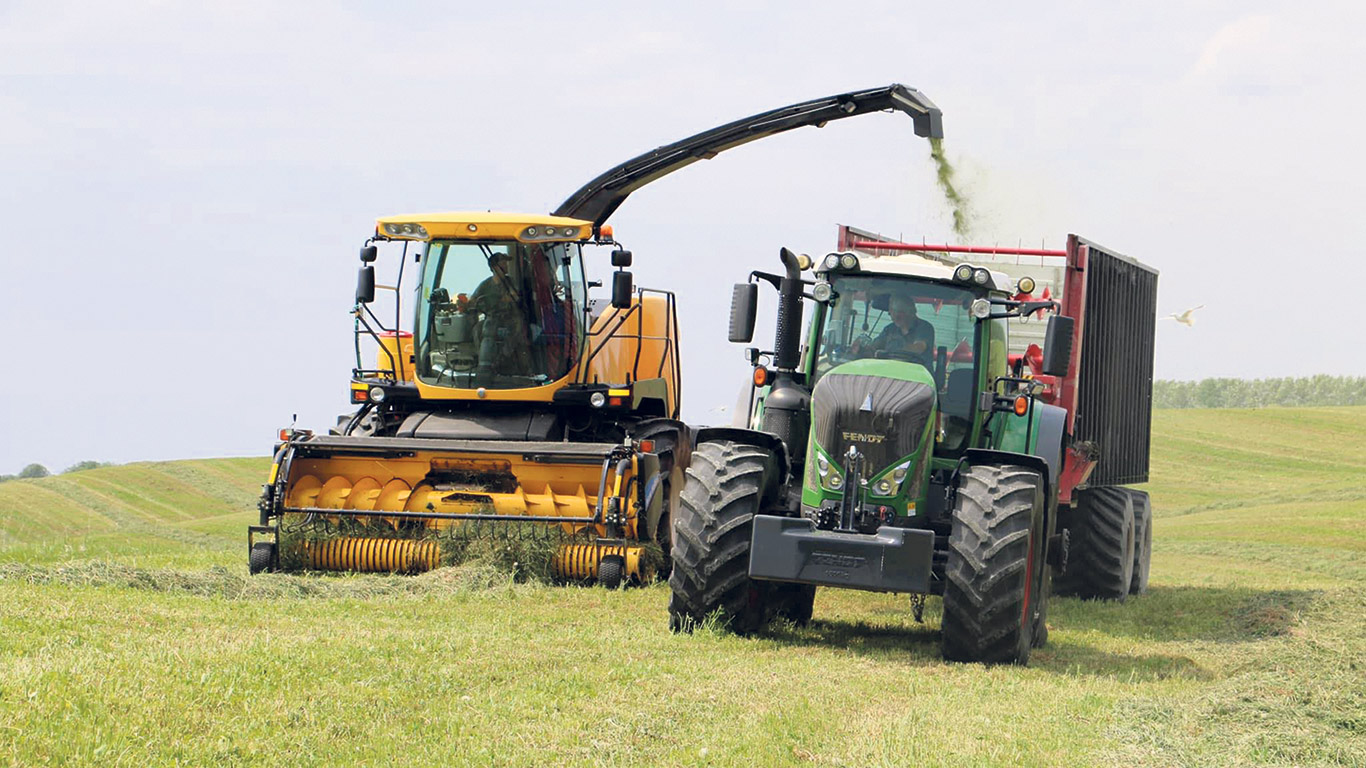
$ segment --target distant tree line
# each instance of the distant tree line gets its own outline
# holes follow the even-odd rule
[[[31,463],[23,468],[17,475],[0,474],[0,482],[4,482],[19,479],[34,479],[47,477],[52,474],[44,465],[37,463]],[[97,468],[112,465],[108,463],[87,460],[76,463],[64,470],[63,474]]]
[[[1194,381],[1158,380],[1154,382],[1153,402],[1154,408],[1254,408],[1274,406],[1293,407],[1366,405],[1366,377],[1320,376],[1258,379],[1210,378]]]

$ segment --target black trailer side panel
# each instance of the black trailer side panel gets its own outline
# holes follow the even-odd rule
[[[1158,271],[1091,242],[1081,241],[1089,249],[1086,264],[1086,304],[1079,376],[1074,440],[1091,442],[1099,452],[1099,463],[1089,478],[1089,486],[1114,485],[1147,482],[1149,473],[1154,347]]]

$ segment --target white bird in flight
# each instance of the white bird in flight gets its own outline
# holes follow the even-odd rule
[[[1173,319],[1177,322],[1187,326],[1194,326],[1194,319],[1193,315],[1196,311],[1206,306],[1202,304],[1179,313],[1174,313],[1166,317]]]

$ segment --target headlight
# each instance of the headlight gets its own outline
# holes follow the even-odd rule
[[[885,478],[876,483],[874,489],[877,494],[881,496],[890,496],[893,492],[893,486],[889,479]]]
[[[1017,284],[1017,289],[1019,293],[1028,294],[1032,294],[1036,286],[1034,279],[1031,277],[1027,276],[1020,278]]]
[[[417,238],[427,239],[428,232],[423,225],[414,223],[386,223],[383,226],[384,233],[392,237]]]
[[[822,267],[826,271],[835,269],[839,266],[840,260],[839,254],[831,253],[824,260]]]
[[[971,315],[978,319],[986,319],[991,314],[991,304],[987,299],[979,298],[972,302],[970,309]]]
[[[990,281],[990,274],[988,270],[983,268],[978,268],[973,271],[973,282],[979,285],[987,285]]]
[[[387,398],[387,393],[381,386],[374,386],[369,391],[369,401],[376,403],[383,403]]]
[[[599,391],[600,392],[593,392],[590,396],[589,400],[591,405],[596,408],[600,408],[604,406],[606,402],[606,397],[604,393]]]
[[[953,275],[955,280],[962,282],[966,282],[972,279],[973,273],[973,267],[968,264],[960,264],[955,270]]]
[[[858,267],[859,263],[857,256],[852,253],[845,253],[840,256],[839,261],[840,266],[844,269],[854,269]]]
[[[843,486],[843,476],[837,473],[829,478],[829,487],[832,489],[837,490]]]
[[[818,471],[821,476],[827,475],[829,471],[829,462],[822,456],[818,456],[816,462]]]
[[[820,281],[816,283],[812,290],[812,295],[815,300],[822,303],[827,302],[833,297],[833,289],[829,282]]]
[[[538,227],[528,227],[525,231],[526,235],[530,237],[536,237],[539,233]]]

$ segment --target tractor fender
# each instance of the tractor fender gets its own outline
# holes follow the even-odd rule
[[[1066,424],[1067,410],[1061,407],[1036,401],[1034,408],[1036,419],[1035,431],[1036,437],[1036,454],[1048,463],[1048,471],[1045,476],[1049,481],[1051,486],[1056,486],[1062,466],[1062,445]]]
[[[789,463],[787,447],[777,435],[763,431],[731,427],[708,427],[695,430],[694,445],[715,441],[727,441],[756,447],[770,452],[775,459],[764,494],[765,502],[772,503],[776,498],[776,492],[789,481]]]
[[[1046,506],[1050,508],[1055,504],[1056,500],[1050,465],[1045,459],[1039,456],[1014,452],[980,448],[970,448],[964,453],[963,462],[969,465],[994,465],[1009,464],[1021,466],[1037,471],[1044,484],[1044,495]]]

